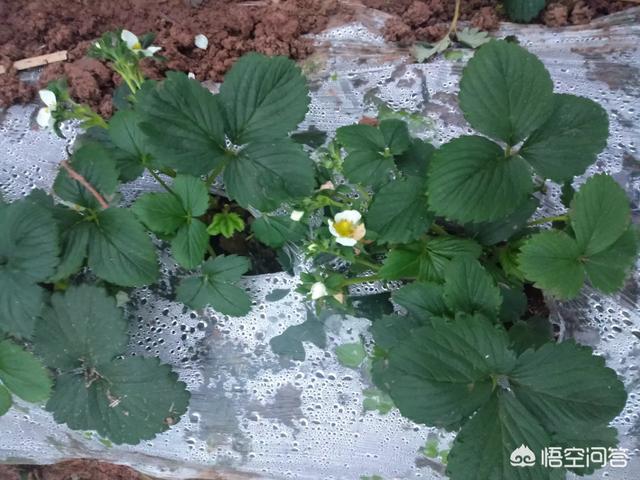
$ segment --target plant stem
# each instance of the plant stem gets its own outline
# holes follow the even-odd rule
[[[442,227],[441,226],[436,224],[437,223],[433,223],[431,226],[431,230],[433,230],[436,234],[445,236],[450,234]]]
[[[327,253],[343,259],[351,263],[361,264],[359,265],[365,266],[376,272],[381,268],[378,264],[371,262],[363,258],[357,257],[353,258],[353,259],[339,253],[339,252],[327,250],[321,250],[317,253]]]
[[[60,164],[67,172],[71,178],[75,180],[79,183],[88,191],[94,196],[102,208],[105,209],[109,208],[109,205],[99,192],[79,173],[71,167],[67,160],[63,160]]]
[[[154,170],[150,168],[146,168],[152,176],[167,192],[173,194],[171,195],[177,196],[175,193]]]
[[[559,221],[567,222],[569,218],[568,215],[558,215],[560,216],[556,216],[544,217],[527,223],[527,226],[533,226],[552,222]]]
[[[454,16],[450,25],[449,30],[447,34],[447,36],[455,32],[457,28],[457,24],[459,17],[461,4],[461,0],[456,0],[454,14]]]
[[[355,285],[357,284],[364,283],[368,283],[378,281],[383,279],[378,275],[371,275],[373,276],[363,277],[355,277],[347,279],[343,282],[343,286]]]
[[[227,162],[223,162],[215,168],[207,177],[205,181],[205,182],[209,188],[215,181],[225,167]]]

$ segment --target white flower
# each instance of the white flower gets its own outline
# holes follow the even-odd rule
[[[192,72],[188,72],[187,77],[191,79],[195,79],[196,78],[194,73]]]
[[[321,185],[319,189],[320,191],[325,190],[334,190],[335,188],[334,184],[330,181],[327,181]]]
[[[290,218],[292,221],[299,222],[302,218],[304,214],[304,211],[294,210],[293,210],[290,215]]]
[[[205,35],[201,34],[199,34],[195,36],[194,42],[196,47],[200,49],[205,50],[208,48],[208,39]]]
[[[336,238],[336,242],[345,246],[353,246],[366,235],[365,225],[361,221],[361,214],[355,210],[347,210],[336,214],[333,220],[329,220],[329,229],[332,235]]]
[[[52,112],[56,110],[57,106],[57,100],[54,92],[45,89],[39,91],[39,95],[41,99],[45,106],[39,109],[36,120],[39,125],[44,128],[48,127],[52,128],[56,120],[53,117]]]
[[[323,297],[328,296],[328,291],[325,285],[321,282],[315,282],[311,287],[310,291],[312,300],[316,300]]]
[[[135,34],[130,31],[126,30],[122,30],[121,34],[121,38],[127,45],[129,49],[135,53],[141,53],[148,58],[152,56],[162,48],[157,46],[152,45],[143,50],[141,43],[138,38]]]

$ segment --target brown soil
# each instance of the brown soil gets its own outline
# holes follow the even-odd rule
[[[90,460],[72,460],[52,465],[34,466],[20,466],[0,465],[0,479],[5,480],[154,480],[150,477],[139,473],[125,466],[116,465]]]

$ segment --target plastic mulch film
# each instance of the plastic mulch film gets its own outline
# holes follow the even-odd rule
[[[228,318],[209,310],[193,312],[170,300],[177,270],[165,254],[162,280],[155,286],[134,291],[129,315],[132,335],[131,351],[137,354],[156,355],[175,366],[193,394],[190,410],[179,424],[153,440],[134,446],[117,446],[88,432],[75,432],[56,424],[46,411],[21,402],[0,420],[0,461],[11,463],[45,463],[80,457],[128,464],[148,474],[169,478],[197,478],[350,479],[378,475],[386,479],[443,478],[443,464],[421,453],[426,440],[437,440],[441,450],[446,450],[454,435],[411,423],[394,410],[384,415],[362,408],[370,383],[364,369],[356,370],[340,366],[333,351],[337,345],[367,337],[368,320],[329,318],[326,323],[328,341],[325,350],[305,342],[306,361],[283,360],[271,351],[268,340],[306,319],[306,309],[301,297],[293,291],[298,279],[285,273],[248,277],[244,281],[257,305],[245,318]],[[312,104],[304,128],[313,127],[333,133],[338,126],[356,121],[364,115],[375,115],[380,104],[404,111],[413,132],[438,144],[470,130],[457,107],[456,90],[461,71],[471,52],[458,62],[439,58],[429,64],[412,64],[407,51],[385,44],[378,33],[385,16],[366,12],[360,21],[317,35],[318,52],[303,65],[311,80]],[[589,97],[601,103],[610,115],[611,133],[607,147],[587,174],[606,171],[628,190],[636,223],[640,214],[640,167],[638,149],[640,135],[640,7],[593,22],[590,26],[555,30],[534,26],[504,25],[497,36],[515,35],[520,43],[540,57],[550,71],[557,90]],[[640,370],[640,288],[638,269],[621,294],[607,297],[587,288],[576,301],[550,305],[562,335],[593,346],[622,377],[630,395],[626,408],[613,423],[631,457],[628,467],[601,470],[589,478],[640,479]],[[59,161],[65,158],[65,142],[35,126],[36,106],[15,106],[0,115],[0,187],[4,198],[16,199],[35,187],[50,189]],[[551,189],[539,215],[560,211],[559,191]],[[145,178],[126,186],[125,199],[153,185]],[[72,127],[64,130],[72,138]]]

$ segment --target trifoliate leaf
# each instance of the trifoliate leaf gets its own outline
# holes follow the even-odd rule
[[[465,117],[474,129],[493,138],[501,140],[512,146],[523,140],[535,130],[545,123],[554,110],[553,84],[549,74],[540,60],[523,48],[513,43],[493,40],[480,48],[464,69],[460,84],[459,103]],[[526,170],[519,166],[520,171]]]
[[[603,357],[595,356],[590,348],[578,345],[572,341],[546,344],[536,351],[528,350],[521,355],[514,370],[509,375],[510,385],[517,398],[538,420],[548,432],[557,432],[582,426],[593,426],[610,422],[624,407],[627,396],[623,385],[618,378],[615,371],[606,367]]]
[[[111,141],[122,153],[116,156],[116,163],[122,180],[126,182],[131,181],[138,177],[144,172],[145,166],[152,165],[152,160],[151,149],[147,144],[148,140],[140,128],[141,117],[138,113],[132,110],[120,110],[114,114],[109,123],[108,134]]]
[[[311,311],[307,311],[307,320],[301,324],[288,327],[282,334],[274,337],[269,342],[273,353],[283,356],[291,357],[293,360],[304,361],[306,357],[304,346],[302,342],[309,342],[324,350],[326,346],[326,335],[324,325]]]
[[[207,233],[212,236],[221,235],[226,238],[230,238],[237,232],[241,232],[244,230],[245,226],[244,220],[237,213],[231,212],[220,212],[215,214],[210,225],[207,228]]]
[[[481,246],[471,239],[448,237],[431,237],[422,242],[402,246],[391,250],[379,273],[382,277],[389,280],[400,279],[415,279],[422,281],[442,282],[445,270],[453,258],[461,256],[470,256],[477,259],[481,252]]]
[[[49,212],[31,196],[0,208],[0,229],[3,233],[0,237],[0,331],[19,337],[29,338],[32,332],[35,320],[41,310],[44,292],[36,283],[47,280],[54,272],[58,262],[59,247],[57,227]]]
[[[195,217],[202,215],[207,211],[209,204],[209,196],[206,184],[198,178],[190,175],[178,175],[175,179],[172,188],[173,192],[180,198],[183,208],[190,216]]]
[[[493,319],[498,313],[502,300],[500,290],[495,284],[490,274],[474,259],[468,256],[460,256],[453,259],[444,273],[445,283],[443,295],[445,302],[452,312],[464,312],[470,314],[481,313]]]
[[[176,294],[178,300],[194,309],[200,309],[210,305],[220,313],[232,316],[243,316],[250,310],[251,300],[245,291],[234,285],[249,268],[249,262],[247,258],[234,255],[222,256],[207,260],[203,265],[201,275],[187,278],[182,280],[177,289]]]
[[[520,157],[507,157],[500,146],[481,136],[463,136],[449,142],[436,151],[430,164],[428,181],[429,205],[436,214],[463,222],[479,222],[492,221],[505,218],[524,202],[533,189],[530,168]]]
[[[184,73],[168,72],[165,80],[150,93],[142,97],[136,104],[136,110],[140,115],[142,120],[140,127],[144,133],[154,158],[161,165],[173,168],[179,172],[195,175],[206,174],[226,161],[225,146],[224,118],[218,97],[213,95],[197,81],[189,79]]]
[[[106,199],[113,195],[118,184],[118,172],[115,162],[104,148],[94,142],[83,146],[75,152],[69,162],[70,166],[77,172],[84,177],[91,186]],[[61,167],[53,186],[54,193],[64,200],[83,207],[96,210],[102,207],[97,199],[90,193],[88,189],[79,182],[71,177],[67,171]]]
[[[206,225],[198,219],[192,219],[180,227],[177,231],[175,236],[171,241],[171,248],[173,256],[179,265],[188,269],[195,268],[203,261],[209,241],[209,236]]]
[[[131,209],[138,219],[151,231],[157,234],[166,235],[172,234],[182,225],[186,223],[187,219],[187,215],[179,199],[174,195],[167,193],[146,193],[137,198]]]
[[[177,376],[168,365],[162,365],[157,358],[132,357],[123,359],[118,359],[99,365],[96,369],[78,373],[71,371],[62,374],[57,378],[53,394],[46,406],[58,423],[66,423],[70,428],[78,430],[94,430],[100,435],[117,444],[133,444],[149,439],[166,430],[186,411],[190,396],[183,382],[178,381]]]
[[[535,18],[545,6],[547,0],[505,0],[504,3],[505,9],[509,19],[519,22],[528,22]]]
[[[584,173],[587,167],[595,162],[597,154],[605,148],[608,136],[608,120],[606,111],[597,103],[589,99],[567,94],[554,94],[554,111],[547,121],[527,138],[519,153],[525,160],[530,163],[539,175],[559,183],[573,178]]]
[[[411,143],[411,140],[406,122],[396,119],[381,120],[378,127],[383,136],[385,145],[394,156],[403,154],[409,147]]]
[[[287,242],[295,243],[303,239],[306,234],[307,228],[303,223],[292,221],[289,217],[279,216],[266,216],[264,215],[252,221],[251,226],[252,232],[259,241],[273,248],[277,248],[281,247]]]
[[[394,408],[393,402],[390,396],[377,388],[368,388],[363,391],[363,410],[368,411],[376,410],[379,414],[384,415],[386,414]]]
[[[464,44],[474,49],[479,47],[482,45],[491,41],[491,38],[487,32],[479,30],[480,29],[474,27],[470,28],[466,26],[465,28],[456,32],[456,37],[459,42]]]
[[[91,236],[89,247],[88,265],[97,276],[114,284],[124,286],[139,286],[152,283],[157,279],[159,272],[154,246],[143,227],[129,210],[118,208],[109,208],[98,213],[96,222],[92,224]]]
[[[366,357],[366,352],[361,341],[358,342],[348,343],[337,346],[335,350],[336,356],[339,363],[344,366],[357,369]]]
[[[52,294],[50,307],[45,308],[35,330],[34,342],[37,353],[49,367],[64,370],[70,370],[80,367],[92,368],[107,362],[124,351],[127,343],[127,323],[113,298],[107,295],[104,289],[87,285],[82,285],[75,287],[71,287],[64,293]]]
[[[31,402],[38,402],[44,400],[48,397],[51,387],[51,380],[40,361],[31,354],[9,340],[0,341],[0,380],[4,386],[14,394],[26,401]],[[2,409],[0,405],[0,414]]]
[[[625,192],[616,182],[613,178],[607,175],[595,175],[586,182],[575,195],[572,201],[570,215],[572,228],[579,248],[582,254],[589,256],[602,251],[608,247],[618,239],[628,227],[631,217],[629,201]]]
[[[577,295],[584,282],[585,276],[584,269],[579,260],[580,251],[576,242],[564,232],[558,231],[545,231],[532,236],[523,246],[519,258],[520,268],[529,280],[535,282],[536,286],[560,298],[570,298]]]
[[[433,318],[429,324],[413,331],[410,337],[391,348],[389,352],[386,379],[389,384],[384,386],[403,415],[414,421],[447,428],[456,426],[488,401],[492,391],[491,372],[509,372],[515,364],[515,356],[507,349],[508,340],[503,330],[496,329],[482,316],[459,315],[455,321]]]
[[[451,44],[451,40],[448,34],[439,41],[431,45],[424,45],[418,44],[413,47],[411,52],[415,59],[418,63],[422,63],[426,61],[437,54],[445,51]]]
[[[444,302],[443,297],[443,286],[432,283],[413,282],[404,286],[397,290],[392,295],[392,299],[401,306],[407,309],[408,313],[416,318],[444,317],[448,315],[448,308]]]
[[[283,202],[303,197],[311,193],[314,186],[314,176],[313,163],[300,146],[289,140],[283,140],[277,142],[261,143],[252,143],[247,146],[235,157],[230,160],[224,172],[224,179],[226,190],[230,197],[246,208],[250,205],[261,211],[267,212],[275,210]]]
[[[476,223],[472,223],[465,225],[465,230],[478,241],[484,245],[493,245],[508,240],[525,228],[527,223],[533,214],[537,209],[540,203],[538,199],[534,197],[528,197],[521,205],[517,206],[513,212],[503,219],[491,222]]]
[[[377,241],[383,243],[407,243],[418,239],[429,229],[434,217],[428,210],[425,181],[419,177],[409,177],[394,180],[381,188],[375,195],[368,212],[365,222],[368,229],[377,234]]]
[[[285,136],[296,129],[307,113],[309,102],[307,83],[298,66],[291,60],[285,57],[269,57],[255,53],[250,53],[237,60],[231,69],[225,76],[225,80],[220,89],[220,99],[225,111],[229,127],[229,135],[235,144],[243,144],[257,140],[266,141]]]
[[[450,478],[458,480],[472,480],[483,478],[494,480],[560,480],[564,478],[564,470],[545,468],[537,461],[526,467],[513,467],[510,462],[512,452],[523,445],[530,449],[537,458],[543,448],[550,445],[550,436],[539,424],[534,416],[523,407],[511,393],[504,391],[497,391],[491,398],[462,429],[457,436],[448,457],[447,472]]]
[[[408,149],[402,154],[396,157],[395,161],[398,168],[404,175],[426,178],[428,166],[436,147],[420,139],[412,139],[412,142]]]
[[[0,417],[4,415],[11,408],[12,402],[12,398],[10,392],[4,386],[0,384]]]

